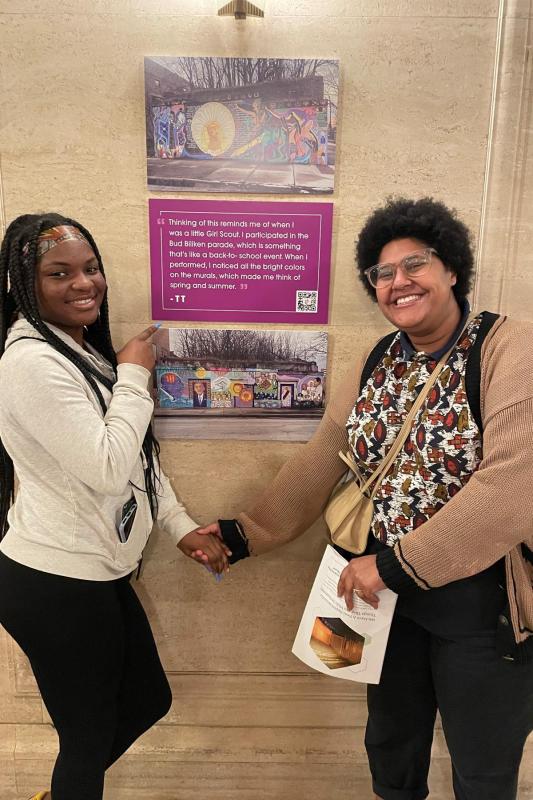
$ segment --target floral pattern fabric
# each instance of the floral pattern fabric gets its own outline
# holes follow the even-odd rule
[[[374,514],[371,531],[382,542],[390,546],[431,517],[466,484],[480,463],[482,455],[481,435],[468,404],[465,385],[465,373],[467,360],[478,333],[481,317],[475,317],[462,334],[440,375],[418,413],[403,447],[382,481],[374,498]],[[362,478],[366,480],[381,462],[395,440],[412,405],[437,363],[435,359],[423,352],[415,352],[411,357],[403,351],[399,332],[365,385],[347,422],[350,447]]]

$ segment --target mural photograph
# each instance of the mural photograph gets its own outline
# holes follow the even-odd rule
[[[155,412],[157,416],[206,414],[212,416],[290,416],[321,417],[324,409],[327,350],[327,334],[322,331],[297,332],[286,330],[225,330],[162,328],[153,337],[156,353],[156,361],[154,387]]]
[[[279,193],[332,193],[334,187],[339,61],[329,59],[287,59],[196,57],[145,57],[145,98],[148,189],[181,191]]]

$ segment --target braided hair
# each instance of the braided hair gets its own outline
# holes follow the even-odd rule
[[[81,232],[94,252],[103,276],[104,272],[101,256],[90,232],[76,221],[55,213],[34,215],[23,215],[15,219],[8,227],[0,251],[0,358],[4,352],[8,330],[18,313],[22,314],[26,319],[51,346],[71,361],[80,371],[89,384],[97,399],[104,415],[108,409],[98,383],[112,391],[113,382],[54,333],[41,318],[36,297],[35,284],[38,238],[43,231],[59,225],[73,226]],[[109,326],[109,313],[106,290],[97,320],[86,328],[84,337],[111,365],[116,375],[117,359],[112,343]],[[142,447],[146,465],[144,490],[147,494],[153,519],[157,514],[157,487],[160,483],[159,476],[159,457],[160,447],[150,424],[145,435]],[[14,498],[14,472],[13,463],[0,438],[0,539],[8,530],[7,515]]]

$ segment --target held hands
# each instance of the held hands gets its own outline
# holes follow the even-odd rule
[[[377,570],[375,554],[352,559],[342,572],[338,584],[337,595],[344,598],[348,610],[353,610],[354,604],[354,595],[376,609],[380,603],[376,593],[386,587]]]
[[[161,325],[158,324],[150,326],[126,343],[122,349],[117,352],[117,363],[127,363],[140,365],[149,371],[153,370],[155,362],[151,338]]]
[[[215,527],[217,530],[219,525],[215,524],[203,528],[199,528],[185,535],[177,546],[185,555],[212,569],[217,575],[229,571],[228,557],[231,556],[231,552],[226,546],[216,533]]]
[[[219,524],[216,522],[208,525],[202,528],[197,528],[197,533],[202,536],[216,537],[225,549],[227,555],[231,557],[231,551],[227,548],[223,542],[222,536]],[[191,553],[191,557],[200,563],[205,563],[207,559],[203,547],[205,539],[201,539],[199,543],[198,549]]]

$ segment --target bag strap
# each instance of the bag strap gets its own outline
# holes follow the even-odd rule
[[[469,408],[481,434],[483,433],[483,424],[481,416],[480,401],[481,357],[481,351],[483,343],[487,335],[495,323],[501,316],[491,312],[485,311],[481,315],[481,322],[478,329],[476,339],[468,356],[465,373],[465,385]]]
[[[468,317],[460,333],[455,339],[453,344],[442,356],[415,400],[393,444],[379,466],[371,475],[360,490],[364,495],[374,483],[370,496],[373,497],[377,491],[381,478],[385,475],[388,469],[395,459],[410,432],[415,417],[425,400],[429,392],[439,377],[445,365],[457,342],[461,337],[464,331],[477,314],[472,312]],[[339,454],[357,476],[358,472],[354,462],[343,454]]]
[[[475,341],[467,361],[465,376],[465,382],[469,408],[481,434],[483,429],[480,406],[481,349],[487,335],[500,316],[492,312],[484,311],[480,314],[482,318]],[[362,369],[359,388],[360,394],[371,375],[389,348],[397,334],[397,330],[388,334],[379,340],[369,354]]]
[[[442,357],[429,377],[412,406],[405,420],[399,433],[387,454],[376,471],[371,475],[363,492],[373,485],[371,496],[373,497],[377,490],[382,477],[386,474],[390,466],[396,458],[406,439],[411,429],[415,417],[425,400],[429,392],[438,378],[451,352],[451,348]]]

